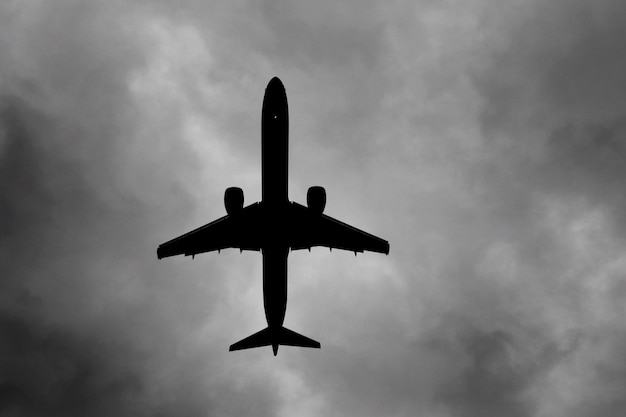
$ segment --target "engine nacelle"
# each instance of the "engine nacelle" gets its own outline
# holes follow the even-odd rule
[[[326,193],[324,188],[320,186],[313,186],[308,189],[307,194],[307,205],[309,209],[318,214],[322,214],[324,210],[326,203]]]
[[[243,190],[237,187],[230,187],[225,190],[224,198],[224,202],[226,210],[229,215],[237,214],[242,211],[244,201],[244,197]]]

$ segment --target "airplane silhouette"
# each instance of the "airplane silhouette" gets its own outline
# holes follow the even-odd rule
[[[389,254],[389,242],[322,214],[326,204],[326,193],[324,187],[314,186],[307,189],[307,207],[288,200],[288,107],[285,89],[279,78],[273,77],[267,85],[262,106],[262,201],[243,207],[244,198],[242,188],[232,187],[225,189],[224,201],[227,215],[159,246],[157,252],[158,259],[183,254],[187,256],[228,248],[261,251],[263,258],[263,293],[265,313],[268,327],[230,346],[230,351],[271,345],[276,357],[279,345],[320,348],[320,343],[283,327],[287,297],[287,258],[290,250],[309,249],[314,246],[320,246],[357,252],[370,251]]]

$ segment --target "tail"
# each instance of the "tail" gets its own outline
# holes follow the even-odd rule
[[[268,327],[230,346],[229,351],[233,351],[272,345],[274,355],[276,357],[279,345],[284,345],[314,348],[320,348],[320,343],[314,340],[283,327]]]

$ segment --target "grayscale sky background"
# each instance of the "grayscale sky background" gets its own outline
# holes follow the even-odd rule
[[[128,1],[10,0],[0,3],[0,414],[4,416],[231,416],[618,417],[626,414],[626,24],[626,2],[568,0],[478,1]],[[290,197],[304,203],[308,186],[325,185],[328,196],[326,213],[391,241],[391,255],[340,253],[320,249],[290,254],[287,327],[320,341],[322,350],[282,348],[276,358],[269,348],[229,353],[228,345],[264,327],[260,254],[235,252],[156,260],[157,245],[224,214],[223,191],[231,184],[243,187],[247,204],[260,199],[260,113],[265,85],[275,74],[285,83],[290,107]]]

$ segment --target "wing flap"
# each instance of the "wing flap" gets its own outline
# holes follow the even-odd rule
[[[243,250],[260,250],[261,246],[260,217],[260,209],[258,202],[245,208],[238,214],[225,216],[160,245],[157,250],[158,259],[171,256],[182,255],[188,256],[211,251],[229,248],[235,248]]]
[[[349,225],[327,215],[315,213],[306,207],[296,203],[291,203],[290,210],[290,246],[291,250],[308,249],[315,246],[320,246],[357,252],[369,251],[389,254],[389,243],[385,240]]]

